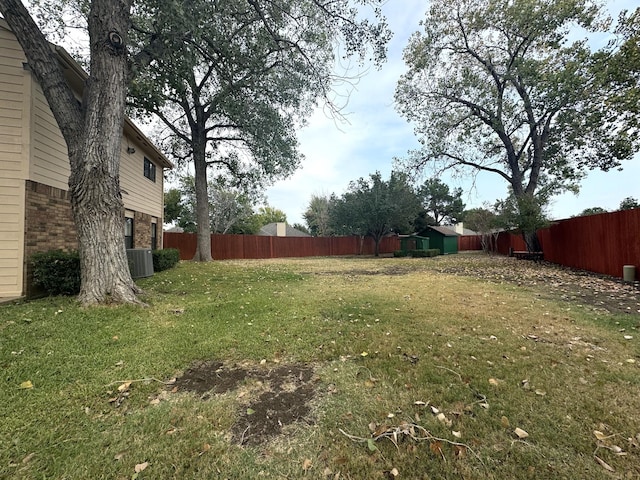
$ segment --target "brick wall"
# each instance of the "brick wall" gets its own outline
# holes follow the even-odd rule
[[[54,187],[27,180],[26,184],[25,235],[25,260],[24,291],[28,294],[32,293],[31,289],[32,271],[30,259],[31,255],[37,252],[59,249],[66,250],[74,250],[78,248],[76,232],[72,214],[68,192]]]
[[[134,248],[151,248],[151,223],[152,217],[150,215],[139,212],[134,212],[134,239],[133,244]]]
[[[78,244],[75,226],[73,220],[68,191],[31,181],[26,181],[25,240],[24,290],[28,295],[34,293],[32,287],[32,270],[30,258],[33,253],[58,249],[67,250],[77,250]],[[151,248],[151,216],[140,212],[134,212],[134,248]],[[161,248],[162,234],[161,224],[159,222],[157,231],[158,239],[158,248]]]

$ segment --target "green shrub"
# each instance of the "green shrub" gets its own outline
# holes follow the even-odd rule
[[[396,257],[406,257],[410,255],[410,253],[409,251],[401,250],[397,250],[393,252],[393,256]]]
[[[428,249],[427,252],[429,257],[434,257],[440,255],[440,249],[436,249],[438,248],[434,249]]]
[[[417,258],[423,258],[429,256],[427,250],[412,250],[409,252],[412,257]]]
[[[77,295],[80,290],[80,261],[78,251],[73,251],[69,252],[60,250],[53,250],[48,252],[36,253],[31,258],[31,262],[33,266],[33,282],[34,286],[41,288],[50,295]]]
[[[174,248],[166,248],[168,249],[156,250],[152,251],[152,255],[153,261],[154,272],[158,272],[172,268],[178,263],[180,259],[179,250]]]

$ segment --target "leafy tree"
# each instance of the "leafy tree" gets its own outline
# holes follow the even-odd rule
[[[183,203],[182,192],[176,188],[172,188],[165,192],[164,193],[164,222],[169,223],[178,222],[183,215],[185,210],[185,206]]]
[[[271,223],[287,223],[286,213],[281,210],[267,205],[268,206],[263,206],[258,209],[258,212],[253,215],[257,225],[260,227],[267,225]]]
[[[210,232],[224,234],[232,232],[234,228],[238,228],[245,220],[253,214],[252,206],[253,198],[250,194],[211,180],[208,185],[209,222]],[[178,214],[175,218],[165,220],[174,221],[187,233],[197,233],[196,221],[196,206],[194,177],[189,176],[180,177],[180,189],[171,189],[165,196],[165,203],[169,194],[170,203],[165,205],[165,212],[168,206],[172,212],[177,210]]]
[[[123,205],[119,182],[120,146],[130,63],[128,33],[131,26],[130,10],[132,1],[93,0],[85,3],[90,49],[90,67],[82,98],[78,100],[65,80],[56,54],[20,0],[0,0],[0,12],[11,28],[23,48],[31,71],[41,87],[68,147],[70,165],[69,192],[73,216],[78,236],[81,271],[81,284],[79,300],[86,305],[104,302],[138,302],[136,294],[140,291],[130,276],[122,233],[124,229]]]
[[[329,214],[330,208],[330,198],[325,196],[312,195],[312,196],[306,211],[303,215],[310,234],[314,236],[329,236],[332,232],[330,226],[330,218]]]
[[[587,208],[577,215],[576,214],[577,217],[584,216],[594,215],[599,214],[606,213],[609,211],[601,207],[590,207],[592,208]]]
[[[155,54],[154,63],[157,67],[137,76],[131,90],[132,102],[140,109],[154,114],[167,127],[162,135],[175,158],[194,165],[198,238],[195,260],[211,261],[207,182],[207,175],[220,176],[258,189],[278,179],[286,178],[298,167],[301,158],[295,134],[296,125],[304,122],[320,99],[330,102],[329,95],[333,81],[334,45],[339,39],[344,42],[346,56],[356,55],[363,59],[371,45],[377,62],[384,58],[384,45],[388,35],[378,9],[374,10],[378,24],[359,18],[359,12],[345,1],[323,0],[231,0],[223,2],[200,0],[169,2],[162,0],[145,0],[138,13],[135,39],[145,45],[151,38],[163,46]],[[378,0],[364,0],[361,4],[376,4]]]
[[[510,196],[503,200],[498,200],[494,207],[497,214],[496,223],[498,227],[507,230],[516,230],[522,232],[535,232],[539,229],[547,227],[549,222],[546,210],[549,201],[541,195],[529,195],[515,196],[512,191]],[[540,246],[536,243],[538,250],[531,250],[531,245],[527,244],[529,251],[540,251]]]
[[[626,197],[626,198],[622,200],[619,206],[619,210],[627,210],[631,209],[640,208],[640,204],[636,198],[632,197]]]
[[[587,0],[564,0],[560,2],[541,0],[433,0],[424,22],[424,32],[414,33],[404,53],[409,71],[401,77],[396,90],[396,102],[401,113],[416,125],[416,132],[423,145],[421,150],[410,154],[405,166],[411,169],[422,169],[427,164],[460,170],[469,168],[498,175],[507,182],[517,201],[511,205],[523,209],[518,216],[528,250],[539,250],[538,240],[532,227],[538,224],[540,210],[536,205],[544,204],[550,196],[568,189],[575,190],[586,169],[598,168],[605,171],[618,166],[639,148],[631,116],[612,115],[611,100],[618,97],[615,85],[602,81],[602,71],[614,47],[592,55],[585,40],[569,42],[568,28],[578,25],[594,30],[601,25],[596,22],[599,9]]]
[[[375,242],[375,255],[379,256],[379,245],[382,238],[392,232],[401,233],[410,233],[412,229],[411,223],[420,209],[420,202],[405,174],[397,172],[392,172],[389,181],[382,180],[381,173],[377,172],[368,179],[362,178],[350,183],[348,191],[340,197],[331,196],[330,205],[330,215],[332,228],[336,233],[347,235],[352,234],[371,237]]]
[[[492,210],[486,207],[469,209],[464,212],[464,222],[467,227],[475,231],[481,235],[481,243],[483,251],[487,252],[495,250],[498,232],[500,227],[499,216]]]
[[[423,185],[417,191],[423,206],[428,214],[434,221],[433,225],[441,225],[445,221],[455,224],[461,220],[465,206],[461,199],[462,195],[462,189],[458,188],[451,192],[449,187],[436,177],[425,181]]]
[[[489,232],[496,228],[496,213],[486,207],[482,207],[478,208],[474,208],[464,211],[463,217],[464,217],[465,226],[470,229],[479,233]]]

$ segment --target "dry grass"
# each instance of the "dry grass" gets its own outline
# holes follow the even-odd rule
[[[357,258],[219,262],[209,265],[185,264],[143,282],[149,309],[120,308],[78,309],[70,299],[47,299],[22,305],[0,307],[1,361],[4,371],[0,410],[5,421],[0,435],[0,478],[328,478],[335,479],[406,478],[584,479],[640,477],[640,397],[638,313],[612,314],[590,308],[584,298],[566,299],[557,285],[524,282],[527,268],[540,275],[539,268],[497,259],[460,255],[435,259],[369,259]],[[229,392],[206,396],[176,392],[154,381],[132,383],[118,408],[108,401],[117,395],[117,380],[155,378],[166,381],[202,359],[272,369],[284,364],[305,363],[315,368],[312,414],[255,447],[238,446],[230,432],[247,407],[246,383]],[[502,268],[505,275],[489,278],[467,273]],[[625,290],[625,302],[637,304],[637,296]],[[514,433],[516,427],[529,433],[525,439]],[[34,388],[18,388],[29,379]]]

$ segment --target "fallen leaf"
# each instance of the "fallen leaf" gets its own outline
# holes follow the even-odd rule
[[[145,470],[149,465],[149,463],[147,462],[143,462],[145,463],[136,464],[134,468],[135,473],[139,473]]]
[[[150,402],[151,405],[158,405],[160,403],[160,399],[158,398],[154,398],[156,399],[152,399]]]
[[[247,415],[251,415],[255,413],[255,410],[251,408],[247,408],[246,413]]]
[[[595,460],[604,468],[608,471],[613,472],[616,470],[604,461],[597,456],[594,455]]]
[[[132,382],[130,381],[128,381],[123,383],[116,389],[120,392],[122,392],[127,391],[130,387]]]
[[[430,450],[435,454],[441,456],[444,460],[444,455],[442,449],[442,443],[439,441],[435,441],[430,444]]]
[[[419,406],[426,406],[426,403],[422,401],[416,401],[415,400],[414,405]]]
[[[503,428],[509,428],[510,424],[509,420],[506,416],[502,416],[501,419],[501,424]]]
[[[35,452],[33,452],[29,454],[22,459],[22,463],[25,464],[29,462],[33,457],[35,454]]]
[[[612,436],[608,436],[601,432],[602,431],[595,430],[593,432],[596,438],[601,441],[605,440],[611,437]]]
[[[359,355],[363,357],[364,357],[368,356],[368,352],[364,351]]]
[[[437,407],[433,406],[431,406],[432,413],[438,415],[436,414],[440,413],[439,409]]]
[[[460,431],[452,431],[452,435],[456,438],[458,438],[458,439],[462,437],[462,435]]]
[[[437,419],[448,427],[451,427],[452,423],[452,421],[446,417],[444,413],[439,413],[436,417]]]
[[[124,451],[118,453],[114,456],[114,460],[119,461],[125,456],[126,452]]]
[[[523,439],[528,437],[529,435],[527,432],[519,428],[515,428],[514,432],[518,437],[519,439]]]
[[[454,456],[457,458],[463,458],[466,454],[466,447],[463,445],[455,445],[453,446],[454,452]]]
[[[22,389],[32,389],[33,387],[32,381],[28,380],[21,383],[20,382],[19,388]]]
[[[491,378],[488,380],[490,385],[494,386],[498,386],[500,381],[494,378]]]
[[[397,468],[393,468],[390,472],[390,473],[393,477],[397,477],[399,474],[399,472]]]
[[[371,438],[367,440],[367,445],[369,450],[373,452],[378,450],[378,448],[375,444],[375,441]]]

